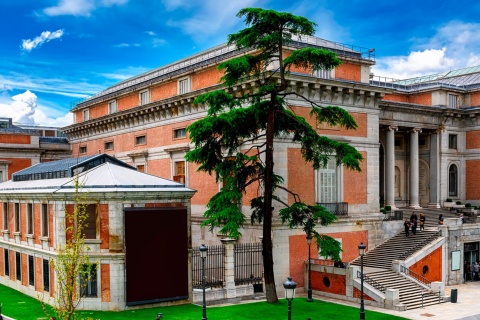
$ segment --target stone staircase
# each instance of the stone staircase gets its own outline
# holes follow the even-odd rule
[[[439,299],[438,294],[427,292],[422,286],[411,280],[393,271],[384,270],[382,271],[377,271],[369,273],[365,272],[366,282],[371,279],[385,288],[394,289],[398,289],[400,302],[406,306],[408,310],[422,307],[422,291],[423,293],[423,306],[435,305],[443,302],[443,299]]]

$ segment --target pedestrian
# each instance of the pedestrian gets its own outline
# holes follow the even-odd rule
[[[406,218],[404,224],[404,228],[406,237],[409,237],[409,233],[410,227],[411,225],[409,220],[407,219],[409,218]]]
[[[443,214],[440,214],[438,220],[438,225],[443,225],[444,221],[443,216]]]
[[[465,218],[462,213],[461,215],[460,213],[460,215],[459,219],[461,224],[464,224],[465,222]]]
[[[413,212],[410,217],[410,223],[413,223],[413,221],[418,219],[418,218],[415,212]]]
[[[417,219],[415,218],[414,217],[413,222],[411,222],[412,233],[414,237],[416,236],[417,224]]]
[[[426,219],[424,214],[422,213],[420,213],[419,221],[420,223],[420,231],[424,230],[425,224]]]
[[[467,282],[468,280],[472,280],[472,274],[471,269],[470,262],[467,261],[466,272],[466,278]]]
[[[476,262],[474,262],[473,269],[474,275],[473,279],[474,281],[478,281],[479,279],[479,271],[480,267],[478,263]]]

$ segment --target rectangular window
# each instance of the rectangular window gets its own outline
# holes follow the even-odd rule
[[[85,109],[87,110],[83,110],[83,120],[85,121],[89,120],[89,109]]]
[[[321,69],[315,72],[316,77],[324,79],[330,79],[331,77],[331,70]]]
[[[33,234],[34,232],[34,218],[33,205],[32,203],[28,203],[27,206],[27,234]]]
[[[80,154],[84,154],[87,153],[87,147],[85,146],[80,146],[79,151]]]
[[[43,290],[49,292],[50,286],[50,274],[49,261],[45,259],[43,259]]]
[[[16,280],[20,280],[21,281],[22,274],[21,265],[21,256],[20,252],[16,252]]]
[[[48,204],[42,204],[41,207],[41,236],[44,237],[48,237],[49,235],[49,219]]]
[[[105,142],[105,150],[113,150],[114,148],[114,142],[112,141],[108,141],[110,142]]]
[[[180,162],[175,162],[175,174],[173,178],[174,181],[185,184],[185,161],[178,161]]]
[[[108,102],[108,112],[109,114],[113,114],[113,113],[117,112],[117,101],[115,100]]]
[[[30,255],[28,257],[28,269],[29,267],[28,273],[28,277],[29,285],[34,286],[35,269],[34,268],[34,257]]]
[[[3,230],[9,230],[9,208],[8,203],[3,203]]]
[[[85,239],[97,239],[97,205],[95,204],[88,204],[86,208],[86,218],[85,223],[84,230]]]
[[[178,91],[180,95],[183,94],[190,92],[190,83],[189,78],[185,78],[178,81]]]
[[[173,134],[174,132],[174,139],[185,138],[186,136],[186,128],[182,128],[178,129],[174,129]]]
[[[457,135],[455,134],[449,134],[449,149],[457,149]]]
[[[3,182],[3,171],[0,171],[0,183]]]
[[[146,144],[146,136],[144,135],[140,136],[135,137],[135,144],[137,145],[141,145]]]
[[[452,94],[448,94],[448,107],[451,108],[455,108],[456,110],[457,106],[457,95]]]
[[[149,91],[147,90],[140,92],[140,105],[144,105],[149,103],[150,102],[149,99]]]
[[[9,255],[9,251],[8,249],[4,249],[4,268],[5,276],[10,276],[10,266]]]
[[[97,281],[97,264],[92,264],[89,269],[88,265],[84,265],[80,277],[80,297],[97,297],[98,288]]]
[[[14,231],[16,232],[20,232],[20,205],[19,203],[15,203],[14,206]]]
[[[335,157],[331,156],[329,160],[325,167],[318,169],[317,178],[317,203],[335,203],[341,201],[340,192],[340,167],[337,165]]]

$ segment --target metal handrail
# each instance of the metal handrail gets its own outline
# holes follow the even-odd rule
[[[400,266],[400,270],[401,272],[406,274],[406,275],[410,276],[428,287],[431,289],[431,281],[419,274],[418,274],[403,266]]]
[[[364,274],[363,277],[364,281],[376,289],[382,292],[383,293],[385,293],[387,288],[385,287],[381,284],[370,278]],[[357,270],[357,278],[361,278],[361,272]]]
[[[348,202],[334,202],[330,203],[315,203],[318,205],[325,207],[328,211],[337,216],[348,216]]]
[[[417,251],[421,248],[425,246],[425,244],[426,244],[432,241],[433,239],[438,237],[439,236],[439,232],[437,232],[431,235],[423,241],[410,248],[410,249],[406,251],[401,255],[399,257],[400,260],[404,260],[404,259]]]

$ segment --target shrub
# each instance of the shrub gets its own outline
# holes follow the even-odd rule
[[[447,197],[446,202],[452,202],[454,201],[450,198],[448,198]]]
[[[462,205],[462,202],[460,201],[456,201],[456,205]]]
[[[385,211],[391,211],[392,207],[391,209],[391,206],[385,206]]]
[[[386,214],[386,212],[385,208],[380,209],[380,213],[381,212],[384,214]]]
[[[465,206],[465,208],[471,208],[472,207],[471,203],[466,203]]]

